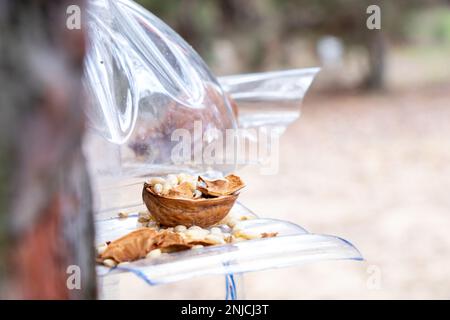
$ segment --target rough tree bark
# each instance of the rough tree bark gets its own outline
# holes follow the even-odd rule
[[[93,232],[90,185],[81,148],[84,119],[82,109],[83,98],[81,81],[83,56],[85,48],[83,31],[66,29],[67,7],[71,4],[82,6],[82,0],[33,0],[27,1],[5,0],[0,2],[0,209],[0,297],[7,298],[59,299],[76,298],[87,299],[96,297]],[[80,271],[80,288],[77,287],[77,279],[69,277],[75,274],[78,266]],[[77,266],[71,274],[66,273],[71,265]],[[67,286],[68,279],[71,285]]]

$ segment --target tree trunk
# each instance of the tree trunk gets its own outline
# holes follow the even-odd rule
[[[0,2],[0,113],[0,297],[24,299],[87,299],[96,298],[95,270],[91,197],[89,179],[81,149],[82,134],[84,129],[83,100],[81,80],[84,51],[84,35],[82,30],[70,30],[66,27],[67,7],[73,4],[82,8],[82,1],[41,0],[27,1],[5,0]]]
[[[384,37],[382,32],[378,30],[372,30],[368,32],[369,34],[369,42],[367,46],[368,53],[369,67],[368,73],[365,80],[364,85],[366,89],[373,90],[380,90],[384,88],[385,84],[385,67],[386,45]]]

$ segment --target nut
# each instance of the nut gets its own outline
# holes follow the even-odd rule
[[[174,186],[178,185],[178,180],[177,176],[173,174],[169,174],[167,177],[166,181],[171,185]]]
[[[197,190],[197,181],[195,180],[187,180],[189,181],[185,181],[193,192],[195,191],[199,191],[201,196],[201,191],[199,190]]]
[[[174,228],[175,232],[182,233],[180,232],[185,232],[187,229],[187,227],[183,225],[179,225]]]
[[[118,214],[118,218],[121,219],[129,218],[128,217],[128,213],[124,212],[119,212]]]
[[[173,186],[169,183],[167,181],[164,185],[163,183],[161,194],[163,195],[167,195],[170,191],[172,187]]]
[[[177,175],[178,183],[178,184],[182,184],[181,183],[192,179],[193,177],[185,173],[181,173]]]
[[[117,265],[115,261],[112,259],[105,259],[104,261],[103,259],[103,264],[108,267],[112,268],[116,266]]]
[[[202,192],[196,189],[195,191],[194,189],[193,198],[196,199],[201,198],[202,194]]]
[[[188,229],[185,233],[188,238],[192,240],[201,240],[205,238],[208,235],[209,231],[202,229],[198,230],[198,229],[191,230],[193,229]]]
[[[144,187],[142,191],[142,196],[145,204],[152,215],[162,226],[174,226],[181,225],[190,226],[195,224],[204,227],[209,227],[216,224],[226,216],[232,207],[238,196],[238,193],[228,195],[214,196],[204,194],[197,186],[197,180],[193,177],[185,174],[173,175],[168,176],[165,183],[161,185],[163,189],[158,185],[154,186],[144,183]],[[176,185],[174,185],[176,177]]]
[[[146,258],[154,258],[160,256],[162,254],[161,249],[153,249],[155,250],[151,250],[146,256]]]
[[[216,234],[220,235],[222,234],[222,230],[221,229],[217,227],[214,227],[210,229],[210,233],[212,234]]]
[[[166,180],[164,178],[160,177],[152,177],[151,179],[150,177],[149,184],[152,186],[157,185],[155,184],[160,184],[161,185],[165,184]]]
[[[99,245],[97,248],[97,254],[100,255],[106,250],[107,246],[107,244],[101,244],[103,245]]]
[[[231,228],[234,228],[237,224],[238,222],[239,221],[234,218],[230,218],[230,220],[229,218],[226,224]]]
[[[154,186],[153,184],[153,189],[157,194],[161,194],[163,190],[163,184],[157,183]]]
[[[209,241],[215,244],[225,244],[225,241],[221,235],[214,234],[210,234],[205,237],[206,242],[207,241]]]

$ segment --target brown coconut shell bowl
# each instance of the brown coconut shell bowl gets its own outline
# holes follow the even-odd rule
[[[172,198],[157,194],[152,189],[149,184],[144,183],[142,194],[144,203],[151,214],[161,225],[169,227],[174,227],[178,225],[183,225],[187,227],[195,225],[204,228],[209,227],[221,221],[229,213],[239,195],[238,191],[232,194],[214,197],[194,199]]]

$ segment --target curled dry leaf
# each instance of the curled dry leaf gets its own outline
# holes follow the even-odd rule
[[[141,228],[130,233],[110,243],[104,251],[100,255],[100,260],[112,259],[117,262],[132,261],[145,257],[147,253],[155,247],[155,238],[158,233],[156,230],[148,228]]]
[[[189,183],[187,182],[182,182],[182,183],[171,189],[168,193],[168,197],[175,198],[180,198],[191,199],[195,196],[193,196],[193,192]]]
[[[188,241],[188,244],[192,246],[200,245],[204,246],[208,246],[215,245],[216,243],[210,240],[206,239],[203,239],[199,240],[194,240]]]
[[[244,182],[236,175],[231,174],[222,179],[212,180],[208,180],[200,176],[199,175],[198,181],[205,185],[200,184],[197,188],[204,194],[211,196],[218,196],[229,195],[233,194],[241,189],[245,186]]]
[[[205,240],[197,241],[187,241],[179,234],[173,231],[163,230],[159,231],[149,228],[141,228],[126,235],[110,243],[106,248],[99,256],[99,262],[111,259],[118,263],[129,261],[133,261],[144,257],[151,251],[155,249],[161,249],[162,252],[172,252],[190,249],[192,246],[200,244],[205,245],[203,246],[213,245],[214,243]]]
[[[186,243],[181,235],[173,231],[161,230],[155,238],[155,246],[161,249],[162,252],[170,252],[179,251],[183,250],[190,249],[190,245]]]

